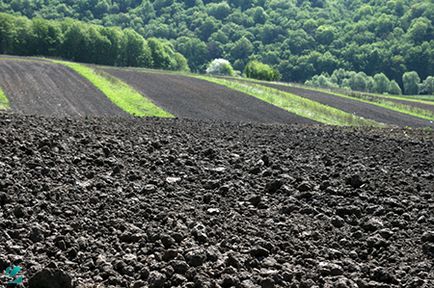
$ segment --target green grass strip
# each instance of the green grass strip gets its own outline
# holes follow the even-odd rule
[[[412,102],[417,102],[432,105],[432,104],[426,101],[416,100],[408,100],[403,97],[405,96],[391,96],[372,94],[357,93],[353,93],[350,95],[337,92],[332,90],[319,88],[315,87],[311,87],[303,85],[292,84],[280,82],[267,82],[258,80],[241,78],[243,81],[246,80],[250,82],[257,83],[268,83],[282,85],[282,86],[297,87],[308,90],[322,92],[334,96],[355,100],[380,107],[416,117],[427,120],[434,121],[434,113],[431,111],[417,107],[409,105],[388,100],[387,98],[393,98],[401,100],[406,100]]]
[[[434,105],[430,100],[434,98],[433,96],[429,95],[400,96],[384,95],[351,91],[346,92],[336,92],[332,90],[298,84],[292,84],[281,82],[271,82],[246,78],[239,78],[238,80],[248,81],[254,83],[267,83],[281,85],[283,86],[296,87],[309,90],[316,91],[344,98],[355,100],[398,112],[431,121],[434,119],[434,113],[431,111],[417,107],[388,100],[391,99],[404,100],[410,102],[416,102],[430,105]]]
[[[10,108],[9,101],[2,89],[0,87],[0,110],[5,110],[9,108]]]
[[[376,97],[388,100],[389,99],[398,100],[402,100],[407,102],[420,103],[430,105],[434,105],[433,100],[434,102],[434,96],[428,95],[412,95],[407,96],[397,95],[381,94],[365,92],[355,91],[353,90],[339,89],[335,91],[332,89],[329,90],[325,89],[325,90],[335,92],[333,93],[338,93],[357,98],[366,99],[374,98]],[[319,89],[324,90],[324,89],[320,88],[316,88],[314,89]],[[432,99],[431,101],[428,99]]]
[[[140,117],[152,116],[153,117],[173,117],[173,115],[159,107],[124,82],[101,71],[98,71],[87,66],[81,64],[63,61],[53,60],[54,63],[65,65],[80,75],[88,80],[98,89],[109,98],[112,102],[123,110],[132,115]]]
[[[299,86],[300,88],[312,90],[317,91],[344,98],[356,100],[362,102],[369,104],[378,106],[386,109],[391,110],[423,119],[427,120],[434,121],[434,112],[413,106],[391,101],[385,98],[367,94],[357,94],[347,95],[333,91],[303,86]]]
[[[386,125],[372,120],[366,119],[314,101],[289,93],[281,91],[277,89],[267,87],[252,83],[238,82],[220,78],[214,78],[206,76],[194,76],[197,78],[218,84],[257,98],[272,105],[279,107],[287,111],[305,118],[311,119],[318,122],[330,125],[343,126],[372,126],[383,127]]]

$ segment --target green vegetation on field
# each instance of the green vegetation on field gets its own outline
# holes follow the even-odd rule
[[[243,81],[248,81],[254,83],[264,83],[275,84],[284,86],[297,87],[304,89],[326,93],[335,96],[355,100],[369,104],[375,105],[387,109],[406,114],[430,121],[434,120],[434,112],[410,105],[395,102],[387,99],[387,98],[411,101],[432,105],[434,105],[427,100],[434,96],[423,95],[409,96],[398,96],[382,95],[358,92],[349,90],[340,90],[339,92],[329,89],[314,87],[308,87],[304,85],[292,84],[281,82],[269,82],[252,79],[243,79]],[[428,101],[422,101],[418,99],[423,99]],[[413,99],[406,99],[411,97]]]
[[[400,99],[405,100],[410,100],[424,103],[434,105],[433,101],[434,103],[434,95],[408,95],[404,97],[400,97]]]
[[[336,92],[332,90],[327,90],[319,88],[315,88],[298,85],[291,85],[299,88],[308,89],[325,93],[339,97],[351,99],[370,104],[375,105],[380,107],[398,112],[416,117],[427,120],[434,121],[434,112],[427,110],[421,108],[392,101],[387,99],[386,97],[373,94],[355,93],[348,93],[351,95],[344,94],[341,92]]]
[[[434,105],[433,100],[434,102],[434,96],[430,95],[411,95],[413,96],[408,95],[402,96],[394,95],[382,94],[368,93],[349,90],[346,91],[348,92],[343,93],[343,94],[351,96],[356,95],[364,95],[367,97],[371,96],[372,97],[378,97],[386,99],[402,100],[410,103],[412,102],[416,103],[420,103],[430,105]]]
[[[63,61],[53,61],[53,62],[64,65],[68,67],[89,81],[104,94],[115,104],[122,109],[132,115],[141,117],[145,116],[164,117],[172,117],[174,116],[154,104],[148,99],[120,80],[110,76],[103,72],[97,71],[85,65]]]
[[[221,78],[215,78],[204,76],[194,76],[197,78],[218,84],[241,92],[259,99],[273,105],[305,118],[311,119],[318,122],[330,125],[345,126],[385,126],[384,124],[371,120],[362,118],[340,110],[311,100],[289,93],[280,91],[280,90],[263,86],[258,84],[233,81]]]
[[[0,87],[0,110],[4,110],[9,108],[9,101],[2,89]]]

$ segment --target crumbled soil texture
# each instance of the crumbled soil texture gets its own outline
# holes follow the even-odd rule
[[[257,125],[172,119],[60,119],[0,114],[0,198],[1,216],[0,269],[10,261],[23,266],[27,278],[46,266],[66,271],[82,287],[142,287],[434,287],[434,169],[434,133],[422,130],[377,129],[356,129],[316,126]]]
[[[181,118],[208,120],[236,121],[266,123],[312,124],[316,122],[296,115],[251,96],[242,93],[207,81],[185,76],[155,72],[134,71],[125,69],[101,68],[106,72],[124,81],[148,97],[157,105],[165,109],[171,113]]]
[[[103,94],[88,81],[66,67],[44,61],[37,61],[27,58],[21,58],[24,60],[13,60],[16,58],[12,58],[7,60],[0,60],[0,86],[8,97],[12,111],[20,112],[25,114],[71,116],[81,116],[94,115],[98,116],[109,115],[127,116],[128,115],[115,105]]]
[[[326,93],[313,90],[271,83],[261,83],[261,85],[298,95],[323,104],[363,117],[367,119],[371,119],[382,123],[396,125],[403,127],[407,126],[412,127],[434,127],[434,123],[432,121],[426,120],[416,117],[370,104],[356,100],[341,97]],[[404,104],[411,103],[406,100]],[[432,105],[423,105],[427,107]]]

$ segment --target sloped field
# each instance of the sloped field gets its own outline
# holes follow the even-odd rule
[[[304,124],[311,124],[315,123],[314,121],[292,114],[284,110],[239,92],[205,81],[189,77],[177,75],[121,69],[105,68],[101,68],[106,72],[124,81],[151,99],[154,103],[181,118],[209,120],[240,121],[246,122]]]
[[[371,104],[352,99],[337,96],[323,92],[292,86],[261,82],[262,85],[301,96],[326,105],[369,119],[388,124],[401,126],[420,127],[424,127],[429,126],[434,127],[433,123],[427,120],[421,119],[417,117],[394,111]],[[420,104],[425,110],[427,105],[429,109],[434,108],[434,106],[420,103]],[[404,104],[409,104],[406,100]]]
[[[0,86],[9,100],[10,106],[13,111],[29,114],[68,116],[100,115],[101,116],[127,115],[89,82],[66,67],[45,61],[40,61],[25,59],[6,58],[0,60]]]
[[[434,287],[434,272],[432,268],[434,253],[434,172],[432,164],[434,157],[434,132],[415,130],[398,130],[348,129],[318,126],[310,127],[199,122],[176,119],[57,119],[0,114],[0,198],[1,216],[0,268],[4,269],[11,261],[25,268],[23,274],[37,287],[44,280],[52,285],[43,287],[70,287],[66,273],[81,287],[248,287]],[[54,286],[60,278],[64,280],[62,285]],[[52,270],[36,272],[47,266]],[[54,268],[65,271],[56,274]]]

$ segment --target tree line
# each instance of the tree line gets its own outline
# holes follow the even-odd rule
[[[343,1],[321,0],[128,0],[82,0],[72,1],[50,0],[0,0],[0,11],[19,14],[32,18],[61,19],[68,17],[105,26],[117,26],[123,28],[131,28],[145,38],[154,37],[168,39],[176,50],[187,58],[192,70],[203,72],[211,60],[221,58],[228,59],[236,71],[244,71],[247,64],[251,61],[256,60],[276,68],[284,81],[303,82],[322,73],[330,74],[340,68],[350,71],[360,71],[368,75],[383,74],[389,79],[394,80],[402,87],[402,76],[405,72],[414,71],[423,79],[434,74],[434,6],[430,0],[361,0]]]
[[[399,95],[404,94],[408,95],[427,94],[434,95],[434,76],[428,76],[423,82],[416,71],[405,72],[402,76],[403,90],[395,80],[390,80],[384,73],[380,73],[370,76],[363,72],[347,71],[343,69],[337,69],[331,74],[324,73],[322,74],[313,76],[312,79],[306,81],[305,84],[310,86],[326,88],[340,88],[358,91],[374,93]]]
[[[35,18],[31,19],[0,13],[0,54],[6,54],[26,56],[40,56],[57,57],[78,62],[117,66],[130,66],[174,70],[189,70],[186,58],[174,49],[173,45],[167,41],[154,38],[145,39],[132,29],[123,29],[116,27],[104,27],[69,19],[58,21]]]

